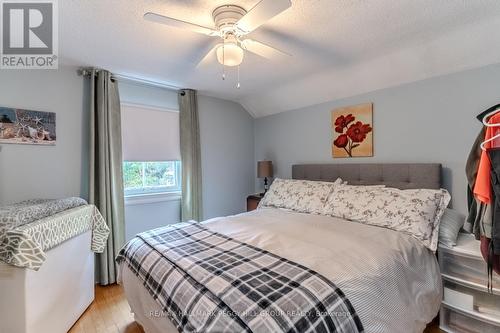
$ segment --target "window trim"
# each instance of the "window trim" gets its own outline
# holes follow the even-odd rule
[[[138,205],[156,203],[174,201],[180,201],[183,194],[179,191],[175,192],[167,192],[147,194],[133,195],[125,196],[125,206]]]
[[[156,111],[168,112],[179,113],[179,109],[169,108],[161,106],[148,105],[139,103],[125,102],[121,102],[120,104],[121,106],[130,107],[142,108],[151,110]]]

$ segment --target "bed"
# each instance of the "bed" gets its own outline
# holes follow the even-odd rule
[[[327,279],[331,279],[350,301],[361,321],[365,332],[422,332],[428,323],[437,315],[440,306],[442,289],[438,265],[435,255],[410,236],[393,230],[348,221],[335,217],[307,214],[274,208],[261,208],[251,212],[228,217],[216,218],[201,223],[204,228],[267,251],[316,271]],[[437,164],[350,164],[318,165],[293,165],[292,178],[333,182],[339,177],[352,184],[373,185],[381,184],[402,189],[426,188],[439,189],[441,185],[441,166]],[[164,332],[178,332],[169,315],[152,295],[138,275],[130,266],[123,262],[119,265],[120,279],[137,322],[142,325],[147,333]]]
[[[95,206],[85,205],[71,208],[15,228],[4,233],[0,248],[0,332],[17,333],[63,333],[68,331],[94,299],[94,252],[101,252],[107,236],[107,226]]]

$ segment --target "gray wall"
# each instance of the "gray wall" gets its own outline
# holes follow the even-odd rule
[[[253,118],[239,104],[211,97],[199,96],[198,101],[202,163],[203,193],[203,214],[205,219],[239,213],[245,210],[246,196],[253,192],[254,186],[254,147]],[[137,204],[126,204],[125,211],[127,240],[139,232],[180,221],[180,199],[170,199],[165,201]],[[178,109],[177,96],[175,91],[125,82],[120,82],[120,97],[122,102],[148,105],[172,109]]]
[[[335,101],[257,119],[255,123],[255,160],[270,159],[274,162],[276,176],[281,177],[291,177],[291,164],[312,162],[335,163],[384,162],[438,162],[444,165],[444,185],[452,194],[454,207],[462,212],[466,212],[466,181],[464,173],[465,162],[471,147],[481,127],[475,116],[492,105],[500,102],[500,91],[498,81],[500,74],[500,64],[435,78]],[[357,104],[367,102],[374,102],[374,158],[332,159],[331,154],[332,133],[330,112],[333,108]],[[255,188],[260,189],[261,185],[257,183]]]
[[[248,194],[253,193],[254,187],[254,145],[253,118],[239,104],[211,97],[199,96],[198,100],[201,143],[203,190],[203,210],[205,219],[239,213],[246,210],[246,198]]]
[[[20,108],[52,112],[56,112],[56,128],[57,142],[56,146],[11,145],[7,144],[0,145],[0,204],[5,204],[27,199],[45,197],[81,196],[86,198],[88,194],[87,176],[88,168],[87,164],[88,158],[88,109],[84,104],[84,86],[82,78],[76,75],[76,68],[66,68],[58,70],[2,70],[0,76],[0,106]]]

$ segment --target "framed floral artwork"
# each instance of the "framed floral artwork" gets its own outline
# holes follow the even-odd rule
[[[373,103],[367,103],[354,106],[344,107],[332,110],[332,128],[333,132],[332,153],[332,158],[361,157],[369,157],[373,156]]]

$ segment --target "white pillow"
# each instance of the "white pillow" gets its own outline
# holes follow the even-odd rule
[[[334,200],[334,199],[330,197],[333,195],[333,190],[325,204],[323,211],[320,213],[323,215],[327,215],[336,216],[333,212],[334,207],[330,204],[335,201]],[[340,186],[345,186],[358,188],[371,189],[384,188],[387,186],[382,184],[374,185],[352,185],[347,183],[349,182],[345,181],[340,182]]]
[[[384,227],[409,234],[416,238],[425,246],[434,252],[437,247],[439,222],[450,200],[450,194],[445,190],[414,189],[404,190],[390,188],[345,185],[336,187],[329,197],[322,214],[334,216],[371,225]]]
[[[465,216],[459,212],[455,210],[447,208],[444,213],[441,220],[439,227],[439,243],[449,247],[456,246],[459,233],[465,222]]]
[[[335,187],[341,184],[342,180],[339,178],[334,182],[313,181],[303,180],[284,179],[276,178],[260,202],[258,207],[268,207],[285,208],[304,213],[321,214],[328,197]]]

